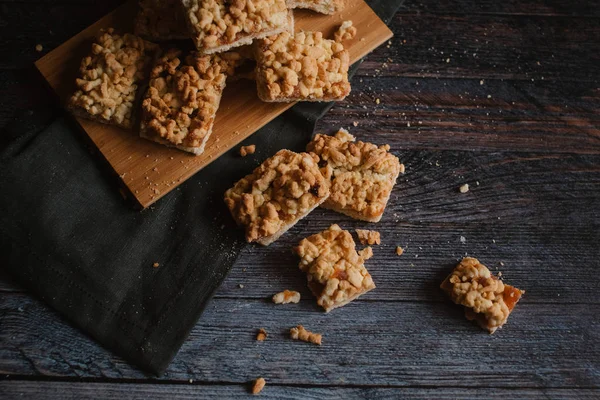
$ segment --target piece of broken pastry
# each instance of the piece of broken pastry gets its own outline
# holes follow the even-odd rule
[[[288,7],[293,8],[298,8],[309,9],[316,12],[324,14],[333,14],[337,12],[342,10],[344,6],[344,0],[287,0]]]
[[[459,263],[448,277],[442,282],[441,287],[450,297],[453,302],[465,307],[465,315],[467,319],[474,320],[483,328],[493,333],[504,325],[515,306],[525,292],[512,286],[504,284],[500,279],[492,274],[487,267],[474,258],[466,257]]]
[[[178,39],[189,39],[190,35],[187,28],[183,7],[180,0],[139,0],[139,4],[138,13],[135,20],[134,27],[135,34],[149,40],[160,41]]]
[[[240,180],[225,193],[224,200],[234,219],[238,224],[244,226],[246,231],[246,240],[264,245],[269,245],[290,228],[324,201],[329,195],[329,181],[324,178],[318,167],[318,157],[305,153],[297,153],[287,150],[281,150],[272,157],[266,160],[250,174]]]
[[[350,92],[351,88],[348,80],[349,54],[342,44],[332,40],[324,39],[321,32],[306,32],[302,31],[295,34],[286,32],[258,41],[255,47],[256,61],[256,75],[258,97],[265,102],[320,101],[336,101],[343,100]]]
[[[135,125],[135,107],[142,95],[140,87],[148,76],[153,58],[158,46],[131,34],[117,35],[113,28],[105,30],[101,30],[92,45],[91,53],[82,60],[79,71],[79,76],[76,80],[77,89],[67,102],[67,107],[74,115],[96,121],[129,129]]]
[[[251,44],[255,40],[286,31],[293,31],[293,13],[288,8],[285,0],[197,0],[182,0],[187,23],[193,40],[199,52],[205,54],[220,53],[235,47]]]
[[[328,312],[335,308],[341,307],[365,293],[375,288],[375,284],[364,265],[365,260],[371,258],[373,254],[371,247],[367,247],[357,253],[355,249],[355,243],[349,231],[341,229],[338,225],[334,224],[326,230],[302,240],[293,250],[301,259],[298,267],[307,274],[308,285],[313,294],[317,297],[317,303]]]
[[[200,55],[194,52],[184,57],[181,50],[169,49],[157,60],[151,72],[149,87],[142,105],[142,114],[140,130],[140,136],[159,143],[198,155],[202,153],[211,132],[228,75],[232,74],[239,56],[232,52],[215,55]]]
[[[404,172],[404,165],[399,162],[398,158],[389,152],[389,145],[378,146],[373,144],[357,141],[346,129],[341,129],[333,136],[317,134],[307,146],[307,151],[316,154],[320,159],[321,170],[325,177],[332,180],[331,195],[322,205],[322,207],[336,211],[356,219],[372,222],[378,222],[381,218],[399,174]]]

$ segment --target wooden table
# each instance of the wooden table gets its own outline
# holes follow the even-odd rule
[[[554,0],[451,0],[408,0],[393,21],[394,40],[368,57],[353,80],[353,93],[318,123],[319,131],[346,126],[361,139],[389,144],[406,166],[382,222],[376,226],[384,241],[368,264],[378,289],[328,316],[318,310],[289,249],[301,237],[336,222],[349,229],[366,226],[329,211],[318,210],[269,248],[248,247],[162,379],[151,378],[109,353],[4,276],[0,282],[0,393],[10,398],[222,398],[248,395],[248,382],[261,375],[268,380],[262,395],[269,398],[531,398],[600,398],[600,274],[600,0],[569,2]],[[17,110],[53,103],[33,71],[37,42],[51,49],[117,5],[118,1],[54,1],[0,0],[0,78],[2,94],[0,125],[6,124]],[[528,291],[505,328],[490,336],[464,319],[461,310],[447,301],[437,285],[463,255],[476,256],[495,271],[501,270],[506,281]],[[324,334],[323,347],[289,341],[285,330],[299,323]],[[303,299],[299,305],[274,307],[268,297],[283,288],[301,288]],[[259,326],[271,333],[264,344],[253,340]],[[395,255],[396,244],[406,248],[401,258]],[[461,194],[457,188],[468,182],[470,192]]]

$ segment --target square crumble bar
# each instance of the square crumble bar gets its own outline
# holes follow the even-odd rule
[[[320,204],[329,196],[329,182],[324,178],[319,170],[316,156],[305,153],[297,153],[287,150],[281,150],[272,157],[266,160],[249,175],[243,178],[225,193],[224,200],[235,221],[246,228],[246,238],[248,242],[257,242],[263,245],[268,245],[273,242],[286,231]]]
[[[332,40],[324,39],[321,32],[299,32],[293,35],[288,32],[283,33],[260,40],[255,47],[257,66],[256,71],[257,89],[259,98],[266,102],[319,101],[341,101],[350,93],[351,88],[348,80],[349,54],[342,44]]]
[[[373,253],[371,247],[367,247],[357,253],[355,249],[355,243],[349,231],[341,229],[338,225],[334,224],[324,231],[304,239],[294,248],[294,252],[301,258],[299,268],[307,274],[308,285],[313,294],[317,297],[317,302],[327,312],[346,304],[376,287],[363,262],[372,257]]]

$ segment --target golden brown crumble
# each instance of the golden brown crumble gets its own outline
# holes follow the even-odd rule
[[[182,5],[180,0],[139,0],[139,7],[134,26],[134,31],[136,35],[152,40],[188,39],[190,37],[185,21],[185,16]]]
[[[308,331],[301,325],[290,329],[290,337],[295,340],[299,340],[319,345],[323,344],[322,343],[322,335]]]
[[[117,35],[111,27],[107,30],[101,30],[92,46],[91,55],[84,57],[81,63],[79,71],[80,77],[76,79],[77,90],[68,101],[67,107],[76,115],[130,129],[134,124],[134,117],[133,112],[140,82],[146,78],[153,54],[157,50],[157,46],[131,34]]]
[[[155,262],[154,264],[153,262],[153,267],[156,268],[157,268],[161,265],[157,262]]]
[[[258,377],[254,382],[252,389],[252,394],[259,394],[263,389],[266,383],[265,379],[261,377]]]
[[[398,256],[401,256],[403,254],[404,250],[401,246],[397,246],[395,251]]]
[[[253,143],[252,145],[242,146],[240,147],[239,152],[240,156],[245,157],[246,155],[250,155],[255,153],[256,146]]]
[[[201,56],[196,53],[192,53],[183,59],[181,50],[170,49],[159,58],[152,69],[150,84],[142,106],[142,119],[140,134],[150,139],[157,139],[162,143],[173,145],[198,154],[202,151],[205,143],[211,133],[215,117],[226,81],[227,75],[232,73],[239,56],[232,52],[219,55]]]
[[[355,251],[355,243],[350,233],[334,224],[324,231],[304,239],[294,249],[295,253],[301,258],[299,268],[307,274],[309,288],[317,298],[317,303],[324,308],[327,312],[333,309],[344,305],[376,287],[363,262],[372,257],[373,253],[371,247],[367,247],[359,252]]]
[[[256,339],[258,341],[262,341],[266,340],[267,336],[267,332],[264,328],[260,328],[257,334]]]
[[[377,244],[378,245],[381,243],[380,234],[379,232],[370,230],[356,229],[356,232],[360,242],[364,245],[366,244],[373,245]]]
[[[459,192],[462,193],[467,193],[469,190],[469,186],[468,184],[464,184],[459,187]]]
[[[337,12],[342,10],[344,6],[344,0],[287,0],[288,6],[291,8],[298,8],[309,9],[313,11],[325,14],[333,14]]]
[[[318,160],[316,156],[305,153],[297,153],[287,150],[281,150],[272,157],[266,160],[249,175],[243,178],[225,193],[225,202],[237,223],[246,227],[246,238],[248,242],[256,241],[261,244],[268,245],[313,209],[324,201],[329,195],[329,182],[322,176],[317,164]]]
[[[474,258],[466,257],[460,262],[442,284],[441,288],[449,295],[453,302],[464,306],[466,317],[470,320],[476,320],[480,326],[493,333],[504,325],[514,307],[521,297],[524,291],[505,284],[490,272],[487,267]]]
[[[291,291],[286,289],[282,292],[280,292],[276,294],[272,297],[272,301],[277,304],[299,303],[298,302],[300,301],[301,297],[300,293],[296,291]]]
[[[261,100],[269,102],[304,101],[322,101],[343,100],[350,92],[350,84],[348,80],[349,54],[342,44],[332,40],[324,39],[321,32],[299,32],[293,35],[288,32],[284,32],[278,35],[271,36],[260,41],[256,47],[256,55],[257,65],[256,74],[258,94]]]
[[[42,52],[43,51],[43,47],[42,44],[38,44],[35,46],[35,50],[38,52]]]
[[[334,38],[336,42],[340,42],[353,39],[357,33],[357,29],[353,25],[352,21],[348,20],[342,23],[338,29],[334,34]]]
[[[230,48],[250,44],[255,39],[261,38],[288,30],[293,30],[293,22],[291,14],[286,5],[285,0],[183,0],[187,22],[194,42],[199,51],[206,54],[224,51]]]
[[[331,195],[322,206],[358,219],[373,222],[380,221],[399,173],[404,172],[404,167],[394,155],[389,152],[389,145],[380,146],[355,140],[354,136],[344,129],[340,129],[334,136],[318,134],[307,146],[307,151],[314,153],[321,159],[321,171],[325,177],[332,180]]]

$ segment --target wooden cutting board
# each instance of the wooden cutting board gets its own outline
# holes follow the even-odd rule
[[[75,118],[108,162],[120,177],[125,186],[142,207],[148,207],[197,172],[296,103],[264,103],[258,99],[254,82],[240,81],[229,84],[226,88],[215,121],[213,132],[207,143],[205,152],[199,156],[172,149],[141,138],[134,132],[80,118]],[[101,28],[113,27],[119,32],[132,32],[134,16],[138,8],[135,1],[129,1],[41,58],[34,63],[64,104],[75,88],[75,79],[81,58],[89,52],[92,40]],[[343,11],[333,16],[323,15],[304,10],[295,10],[295,30],[323,31],[325,37],[332,37],[335,30],[344,20],[352,20],[358,31],[357,37],[343,44],[349,50],[351,63],[355,62],[392,37],[392,33],[363,0],[347,0]]]

